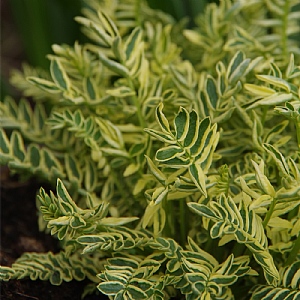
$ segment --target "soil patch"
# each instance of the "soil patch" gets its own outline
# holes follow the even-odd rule
[[[1,172],[1,239],[0,264],[4,266],[11,266],[12,263],[25,252],[46,252],[51,251],[55,253],[59,251],[57,240],[43,232],[39,232],[38,225],[37,211],[35,203],[36,192],[42,185],[32,180],[20,183],[17,177],[12,178],[8,176],[8,170],[2,167]],[[89,282],[85,281],[81,282],[74,281],[66,283],[66,282],[59,286],[54,286],[49,282],[39,281],[41,280],[33,281],[24,278],[23,280],[12,280],[8,282],[1,282],[1,291],[0,298],[3,300],[24,300],[28,299],[39,300],[66,300],[70,299],[75,300],[80,300],[84,287]],[[84,298],[85,300],[104,299],[109,299],[100,295],[89,295]]]

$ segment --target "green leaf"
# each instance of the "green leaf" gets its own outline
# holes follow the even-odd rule
[[[42,79],[43,78],[33,77],[31,76],[27,78],[28,81],[33,84],[37,86],[43,90],[50,93],[60,93],[61,91],[62,90],[58,88],[56,84],[48,80]]]
[[[68,91],[70,88],[70,82],[66,72],[62,66],[62,65],[58,59],[52,59],[51,62],[50,66],[50,70],[52,78],[56,84],[58,86],[62,89]]]
[[[289,121],[287,120],[286,120],[279,123],[270,129],[267,134],[265,140],[268,144],[273,138],[277,138],[280,133],[289,125]],[[276,108],[275,109],[276,111]]]
[[[238,276],[234,275],[218,275],[214,274],[210,279],[210,283],[212,282],[217,285],[219,286],[226,285],[231,285],[238,280]]]
[[[160,162],[165,166],[167,166],[172,168],[176,168],[176,169],[184,167],[189,165],[190,163],[190,162],[189,158],[179,157],[174,157],[174,158]]]
[[[126,59],[129,60],[131,57],[135,52],[135,50],[140,43],[141,43],[142,37],[142,32],[141,28],[137,27],[131,32],[131,33],[129,37],[127,39],[124,46],[125,46]]]
[[[9,154],[10,152],[10,145],[9,141],[5,132],[1,127],[0,130],[0,145],[1,153]]]
[[[191,178],[195,184],[204,196],[207,197],[206,186],[206,182],[205,184],[206,177],[203,171],[199,165],[197,164],[193,164],[189,166],[189,173],[191,177]]]
[[[154,216],[160,208],[160,206],[155,204],[153,201],[151,201],[146,208],[142,221],[142,227],[145,228],[150,224],[151,225],[153,221]]]
[[[40,150],[36,145],[32,144],[28,146],[28,156],[31,164],[34,168],[38,168],[41,162],[41,159]],[[0,143],[1,145],[1,140]]]
[[[66,227],[68,226],[70,222],[70,218],[72,217],[69,216],[63,216],[59,217],[55,219],[53,219],[48,222],[49,226],[53,227],[54,225],[61,226],[66,226]]]
[[[54,155],[53,152],[46,148],[43,148],[41,151],[42,160],[41,160],[43,164],[48,170],[53,171],[54,168],[55,170],[55,171],[59,172],[60,176],[63,177],[65,176],[63,170],[63,168],[58,160]],[[56,174],[56,178],[57,176],[59,174]]]
[[[91,160],[87,160],[85,164],[85,177],[84,184],[85,188],[88,192],[92,192],[96,187],[98,182],[97,171],[96,166]]]
[[[139,219],[138,217],[122,217],[124,218],[118,217],[107,217],[105,218],[104,218],[99,221],[99,225],[108,226],[120,226],[125,224],[130,223]]]
[[[275,147],[270,144],[264,143],[266,144],[263,144],[264,149],[269,153],[274,160],[277,166],[284,174],[288,176],[289,174],[289,168],[284,157],[281,152],[278,151]]]
[[[197,139],[195,141],[194,145],[190,148],[190,152],[192,156],[194,156],[198,155],[201,151],[203,146],[204,146],[204,142],[209,132],[210,123],[210,119],[211,118],[207,117],[200,122],[199,126]]]
[[[162,202],[166,197],[169,191],[168,187],[158,187],[154,192],[152,196],[152,200],[155,205],[156,205]]]
[[[107,155],[111,156],[124,157],[129,157],[128,153],[124,150],[114,149],[116,148],[105,147],[101,147],[100,150]]]
[[[204,148],[202,150],[195,158],[195,164],[199,164],[204,172],[207,173],[211,165],[213,158],[214,152],[217,146],[219,139],[220,134],[217,130],[217,124],[214,124],[212,127],[205,140]]]
[[[260,207],[269,206],[273,200],[273,198],[271,196],[267,195],[263,195],[259,197],[253,201],[252,202],[249,207],[252,210],[254,210]]]
[[[95,88],[94,83],[90,77],[86,77],[84,83],[85,89],[88,95],[91,100],[96,100],[97,96],[96,91],[96,86]]]
[[[218,221],[220,220],[220,217],[217,215],[216,215],[214,211],[207,206],[206,205],[192,202],[191,202],[187,204],[189,208],[197,214],[201,216],[206,217],[213,220]]]
[[[165,133],[170,134],[171,132],[169,125],[169,123],[167,119],[162,111],[163,107],[164,107],[162,102],[160,102],[156,109],[156,119],[157,121],[160,125],[162,129]]]
[[[267,97],[275,94],[276,92],[276,90],[269,88],[269,87],[252,84],[250,84],[246,83],[245,85],[244,83],[244,88],[253,94],[256,95],[264,97]]]
[[[19,104],[19,110],[18,117],[23,120],[28,124],[32,123],[33,117],[33,113],[31,108],[29,102],[26,101],[22,99],[21,100]]]
[[[217,109],[219,97],[215,80],[210,76],[208,76],[206,84],[206,89],[205,93],[207,101],[207,104],[208,102],[215,111],[216,107]]]
[[[117,281],[111,281],[109,282],[104,282],[100,283],[97,287],[100,291],[101,292],[106,295],[111,296],[116,294],[120,291],[125,289],[125,285]]]
[[[231,60],[228,66],[228,72],[227,77],[230,78],[235,71],[240,65],[244,60],[245,58],[245,54],[241,51],[237,51]]]
[[[140,288],[138,286],[128,285],[126,289],[127,293],[130,295],[131,299],[147,299],[149,298],[147,294]]]
[[[257,78],[276,87],[280,88],[284,90],[288,93],[292,92],[291,91],[291,88],[289,83],[281,78],[279,78],[269,75],[256,75]]]
[[[159,149],[156,153],[156,157],[155,155],[156,160],[160,162],[164,162],[172,159],[176,157],[180,156],[184,154],[184,150],[178,146],[174,145],[170,146]]]
[[[176,142],[176,140],[174,140],[173,136],[169,134],[165,133],[163,133],[159,131],[153,129],[147,128],[145,128],[144,131],[146,132],[157,139],[163,142],[171,144],[175,144]]]
[[[12,278],[14,277],[15,273],[14,269],[10,268],[12,267],[0,266],[0,280],[7,281]]]
[[[57,191],[57,195],[60,199],[66,203],[71,205],[76,211],[77,209],[77,207],[75,203],[70,196],[65,187],[63,183],[60,179],[57,179],[57,188],[56,186]]]
[[[83,174],[80,170],[80,167],[77,160],[72,156],[67,154],[65,154],[65,164],[67,175],[69,179],[71,182],[75,182],[79,185],[82,180]]]
[[[189,115],[189,126],[188,131],[184,140],[184,147],[187,148],[193,146],[198,137],[199,121],[198,114],[193,110]]]
[[[20,133],[14,131],[11,136],[11,141],[12,153],[19,161],[23,162],[25,158],[25,148],[23,140]]]
[[[292,99],[293,98],[293,94],[292,93],[288,94],[282,94],[276,93],[269,96],[255,102],[247,108],[247,110],[252,109],[261,105],[263,106],[266,105],[276,105],[281,104]]]
[[[126,78],[130,76],[129,70],[126,67],[119,63],[106,57],[105,55],[100,52],[98,53],[100,61],[110,70],[115,73],[121,76]]]
[[[120,35],[118,29],[116,25],[112,20],[108,14],[102,11],[98,11],[97,13],[99,18],[100,19],[102,24],[105,29],[112,37]]]
[[[161,183],[164,185],[167,180],[167,178],[164,173],[163,173],[158,169],[150,158],[146,155],[145,156],[149,169],[149,170],[154,177]]]
[[[99,26],[94,22],[89,21],[89,26],[99,39],[105,46],[111,46],[112,42],[112,36],[111,36],[105,32],[105,30]],[[80,18],[80,17],[76,19],[82,23],[83,23],[84,18]]]
[[[129,153],[131,157],[135,157],[140,155],[143,154],[146,148],[147,144],[143,143],[141,144],[134,144],[130,147],[129,152]]]
[[[100,235],[83,235],[85,236],[81,236],[76,239],[77,242],[81,244],[93,244],[100,243],[105,241],[104,237]]]
[[[131,163],[133,164],[129,164],[124,171],[123,174],[124,177],[127,177],[132,175],[139,171],[140,167],[140,165],[135,163]]]
[[[32,122],[34,126],[37,131],[41,131],[44,130],[44,126],[47,118],[48,117],[46,113],[45,108],[43,105],[36,105],[34,109]]]
[[[263,174],[264,166],[263,159],[259,167],[252,159],[252,163],[255,169],[255,171],[256,181],[258,185],[262,190],[265,194],[272,196],[270,197],[275,197],[275,190],[266,176]]]
[[[299,289],[300,287],[300,276],[299,272],[300,268],[300,261],[298,260],[291,264],[290,266],[286,267],[282,277],[282,282],[285,287],[290,287],[293,289]]]
[[[277,287],[271,286],[260,285],[254,289],[252,295],[251,300],[259,300],[263,299],[268,300],[272,300],[291,299],[296,300],[300,296],[300,292],[298,292],[294,290],[290,290],[286,288]]]
[[[128,154],[122,149],[124,146],[124,142],[122,134],[119,128],[110,121],[105,119],[97,118],[96,121],[100,128],[102,137],[104,138],[107,143],[113,147],[126,153],[126,157]],[[105,151],[104,149],[106,148],[102,147],[102,150]]]
[[[212,239],[219,238],[223,235],[224,229],[224,228],[226,225],[227,224],[222,221],[218,221],[220,222],[217,222],[212,226],[210,230],[210,234]]]
[[[85,220],[81,217],[77,215],[76,216],[72,216],[70,222],[70,226],[75,229],[82,227],[85,227],[86,225],[86,224]]]
[[[130,88],[125,86],[121,86],[113,89],[107,89],[106,92],[107,94],[112,96],[121,98],[126,97],[134,96],[136,95],[135,91],[134,91]]]
[[[238,52],[237,52],[230,62],[228,68],[228,75],[229,82],[231,85],[235,85],[239,79],[240,80],[243,77],[247,70],[251,60],[249,59],[245,59],[244,57],[246,56],[240,51]]]
[[[130,270],[135,269],[137,269],[139,266],[138,262],[135,259],[131,258],[119,257],[115,257],[113,258],[109,258],[109,260],[108,260],[110,264],[111,265],[115,266],[124,267]]]
[[[122,42],[122,38],[120,36],[116,36],[113,40],[112,45],[112,50],[114,54],[118,61],[122,62],[126,61],[126,57],[123,44]]]
[[[176,139],[181,142],[184,141],[189,129],[189,114],[185,108],[181,107],[174,121],[176,135]]]

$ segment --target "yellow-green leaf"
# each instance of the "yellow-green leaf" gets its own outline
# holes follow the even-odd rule
[[[189,173],[191,177],[191,178],[195,184],[204,196],[207,197],[206,186],[206,182],[205,184],[206,177],[203,171],[199,165],[197,164],[193,164],[189,166]]]
[[[58,59],[52,59],[51,62],[50,66],[50,70],[52,78],[57,85],[58,86],[62,89],[67,91],[68,90],[70,89],[70,81],[65,70],[62,65]]]
[[[164,186],[167,179],[167,178],[164,173],[159,170],[155,165],[151,159],[146,155],[145,156],[149,169],[149,170],[154,177],[160,182],[161,182]]]
[[[27,78],[27,80],[31,83],[37,86],[43,90],[50,93],[60,93],[61,91],[57,86],[56,84],[51,81],[36,77],[31,77],[33,76]]]
[[[267,97],[272,95],[276,93],[276,90],[269,88],[269,87],[252,84],[244,84],[244,88],[253,94],[256,95],[264,97]]]
[[[100,225],[107,226],[119,226],[130,223],[139,219],[138,217],[108,217],[101,219],[99,222]]]
[[[160,102],[156,109],[156,118],[162,129],[165,133],[170,134],[171,132],[169,125],[169,123],[167,119],[162,111],[163,107],[164,107],[162,102]]]
[[[170,145],[172,146],[164,147],[158,150],[155,157],[157,161],[164,162],[172,159],[176,157],[180,156],[184,154],[184,150],[178,146],[174,145]]]
[[[130,73],[128,69],[126,67],[119,63],[106,57],[105,55],[99,52],[99,58],[102,63],[110,70],[121,76],[125,77],[125,78],[129,77]]]
[[[135,173],[139,170],[140,167],[141,166],[135,163],[133,163],[128,165],[123,173],[123,176],[126,177],[127,177]]]
[[[261,160],[260,166],[252,160],[252,163],[255,169],[255,173],[256,181],[258,185],[262,190],[265,194],[272,196],[270,197],[275,197],[275,190],[266,176],[263,174],[264,164],[263,160]]]
[[[181,107],[174,121],[175,129],[176,133],[176,137],[178,141],[182,142],[185,138],[188,132],[189,128],[189,114],[185,108]]]
[[[291,89],[290,84],[286,81],[281,78],[275,77],[276,76],[266,75],[256,75],[256,77],[262,81],[263,81],[272,85],[280,88],[285,90],[288,93],[290,93]]]

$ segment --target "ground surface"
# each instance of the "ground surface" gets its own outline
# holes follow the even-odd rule
[[[6,168],[1,168],[1,238],[0,265],[10,266],[24,252],[46,252],[51,251],[55,253],[59,250],[57,242],[54,238],[39,231],[37,223],[37,210],[35,204],[35,196],[40,184],[32,180],[21,183],[15,178],[10,178]],[[68,283],[64,283],[60,286],[52,286],[49,282],[25,280],[14,280],[7,282],[2,282],[0,300],[31,300],[66,300],[70,299],[75,300],[80,300],[84,287],[87,282],[79,282],[73,281]],[[103,299],[107,299],[100,296],[90,295],[85,298],[85,300]]]

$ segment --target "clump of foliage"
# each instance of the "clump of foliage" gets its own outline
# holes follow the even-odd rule
[[[14,72],[12,82],[35,102],[34,108],[26,98],[17,102],[8,97],[1,102],[0,160],[14,172],[39,178],[57,187],[55,192],[46,192],[42,187],[37,196],[40,229],[50,233],[60,241],[60,253],[26,253],[10,267],[1,266],[1,280],[29,277],[33,280],[49,280],[57,286],[63,281],[91,279],[85,293],[97,290],[113,299],[294,299],[300,298],[300,210],[300,92],[299,41],[293,37],[299,30],[299,12],[296,1],[267,0],[221,1],[220,5],[210,4],[197,20],[195,29],[184,29],[184,22],[177,23],[168,15],[151,9],[142,1],[88,1],[82,17],[76,18],[91,42],[83,45],[76,43],[74,47],[54,45],[49,74],[26,66],[23,73]]]

